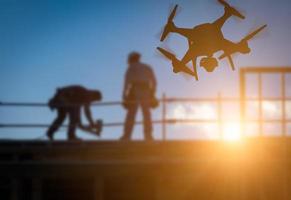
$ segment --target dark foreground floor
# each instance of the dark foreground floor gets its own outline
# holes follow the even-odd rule
[[[181,200],[204,199],[210,200],[215,199],[243,199],[247,200],[254,199],[291,199],[291,139],[270,139],[256,139],[231,143],[216,141],[204,141],[128,142],[107,141],[89,142],[68,142],[60,141],[51,143],[47,142],[27,141],[0,141],[0,189],[1,199],[27,199],[32,200],[36,199],[55,200],[104,199],[108,200],[145,199],[162,200],[166,199]]]

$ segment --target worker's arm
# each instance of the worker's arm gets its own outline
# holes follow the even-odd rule
[[[102,124],[100,124],[101,123],[103,122],[99,122],[99,125],[98,127],[98,122],[96,126],[93,120],[90,108],[90,104],[86,104],[85,106],[84,104],[84,112],[89,123],[89,126],[84,126],[80,121],[80,125],[79,128],[88,133],[90,133],[94,135],[100,136],[100,133],[102,129]]]
[[[125,99],[128,94],[128,92],[130,84],[130,79],[129,81],[130,77],[130,74],[129,69],[128,69],[125,75],[125,79],[124,84],[123,92],[122,96],[123,100]]]
[[[85,104],[84,107],[84,112],[87,119],[91,127],[95,126],[94,125],[94,120],[93,122],[92,114],[90,108],[90,104]]]
[[[156,91],[157,83],[155,75],[152,69],[150,69],[151,83],[151,88],[154,94]]]

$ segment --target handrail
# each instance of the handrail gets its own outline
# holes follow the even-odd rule
[[[190,98],[184,97],[186,98],[173,98],[169,97],[171,98],[165,98],[164,100],[160,99],[157,100],[160,102],[164,101],[166,103],[187,102],[217,102],[217,97],[208,97],[200,98],[196,97]],[[5,107],[3,106],[12,107],[45,107],[49,105],[47,103],[35,102],[10,102],[0,101],[0,107]],[[91,106],[117,106],[122,104],[122,101],[106,101],[104,102],[92,103]],[[237,102],[241,101],[239,97],[221,97],[220,101],[225,102]],[[281,101],[282,99],[283,98],[277,97],[264,97],[264,101]],[[246,99],[246,101],[259,101],[260,99],[255,97],[251,97]],[[287,97],[283,99],[286,101],[291,101],[291,97]],[[75,105],[71,105],[69,106],[73,106]]]
[[[212,118],[205,118],[201,117],[199,118],[185,119],[187,118],[173,119],[167,118],[166,109],[166,104],[177,103],[194,103],[201,104],[199,103],[211,104],[213,103],[217,108],[221,107],[221,103],[240,103],[241,99],[237,97],[225,97],[221,96],[215,97],[189,97],[181,98],[169,97],[163,96],[163,98],[157,100],[160,102],[163,114],[161,119],[151,121],[154,124],[162,124],[162,139],[166,140],[167,135],[166,130],[166,126],[170,124],[218,124],[220,127],[220,138],[224,131],[222,127],[223,123],[221,119],[222,114],[222,110],[218,113],[216,117]],[[0,129],[13,128],[13,129],[24,128],[47,128],[51,125],[47,124],[19,123],[0,123]],[[48,103],[36,102],[10,102],[0,101],[0,108],[3,107],[48,107]],[[119,101],[106,101],[90,104],[95,107],[105,106],[121,106],[123,102]],[[285,97],[284,99],[279,97],[264,97],[263,101],[269,101],[273,102],[280,101],[291,101],[291,97]],[[291,123],[291,119],[264,119],[264,123]],[[120,127],[124,126],[124,122],[111,122],[107,123],[103,123],[103,127]],[[254,96],[249,98],[244,101],[255,102],[262,100]],[[258,119],[245,119],[244,122],[251,123],[258,123],[261,121]],[[141,121],[136,121],[135,124],[140,125],[144,123]],[[63,125],[62,128],[68,127],[68,125]],[[75,105],[70,105],[66,104],[65,106],[77,106]],[[64,106],[63,104],[59,106]]]
[[[164,123],[169,124],[178,124],[182,123],[186,124],[188,123],[193,124],[198,123],[196,124],[209,123],[218,123],[220,122],[216,119],[166,119],[165,121],[161,120],[153,120],[152,123],[155,124],[160,124]],[[5,124],[0,124],[0,128],[47,128],[51,125],[47,124],[26,124],[8,123],[3,123]],[[124,125],[124,123],[122,122],[113,122],[109,123],[104,123],[103,126],[106,127],[119,127]],[[266,119],[265,118],[264,123],[280,123],[284,120],[276,119]],[[249,119],[245,121],[248,122],[253,123],[257,123],[261,120],[257,119]],[[135,124],[140,125],[144,124],[143,123],[142,121],[136,121]],[[291,119],[289,120],[285,120],[286,123],[291,123]],[[62,125],[61,127],[65,128],[69,126],[70,125]],[[89,125],[84,125],[87,126]]]

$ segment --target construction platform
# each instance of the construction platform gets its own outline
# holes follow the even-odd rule
[[[149,200],[191,200],[195,199],[204,200],[260,200],[291,199],[291,138],[263,138],[234,142],[212,141],[182,141],[150,142],[136,141],[122,142],[116,141],[78,142],[70,142],[58,141],[53,143],[36,141],[0,141],[0,189],[1,199],[27,200],[77,200],[82,199],[91,200],[141,200],[145,199]]]

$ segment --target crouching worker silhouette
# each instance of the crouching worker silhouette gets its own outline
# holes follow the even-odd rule
[[[155,97],[156,87],[156,79],[153,71],[150,66],[147,65],[140,62],[140,53],[134,52],[128,55],[128,67],[125,78],[125,83],[123,93],[123,107],[127,110],[127,114],[125,122],[124,131],[123,135],[120,140],[129,140],[131,136],[133,128],[138,107],[141,107],[143,115],[144,134],[145,140],[152,140],[152,127],[151,114],[150,109],[158,106],[158,102]]]
[[[95,124],[92,118],[90,107],[90,103],[96,101],[100,101],[102,97],[101,93],[97,90],[89,90],[81,86],[76,85],[74,86],[70,86],[57,89],[56,94],[50,100],[48,105],[52,110],[57,109],[57,117],[49,128],[47,132],[47,136],[50,140],[54,140],[53,139],[54,134],[62,124],[67,116],[69,117],[68,134],[68,139],[72,141],[73,140],[81,140],[76,137],[75,131],[77,127],[87,132],[92,133],[99,136],[102,126],[102,121],[98,120]],[[89,123],[89,127],[82,125],[81,118],[81,110],[82,106],[84,108],[84,112],[87,119]]]

